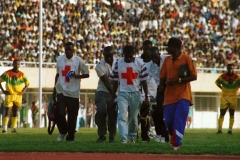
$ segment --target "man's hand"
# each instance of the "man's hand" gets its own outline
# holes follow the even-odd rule
[[[19,92],[18,95],[23,95],[24,94],[23,90],[22,92]]]
[[[144,102],[143,102],[145,106],[150,106],[149,100],[148,97],[145,97],[145,98]]]
[[[167,80],[167,85],[170,85],[171,86],[176,84],[176,82],[177,84],[179,80],[177,79],[179,78],[171,78]]]
[[[10,92],[6,90],[5,90],[2,92],[6,95],[10,95]]]
[[[71,75],[71,77],[76,78],[76,76],[75,72],[72,72]]]
[[[57,95],[56,90],[56,88],[54,87],[52,95],[53,98],[55,99]]]
[[[158,85],[157,90],[159,92],[163,92],[164,90],[164,86],[162,85]]]
[[[115,109],[117,105],[117,102],[112,101],[111,106],[110,104],[110,109]]]
[[[141,117],[146,117],[149,113],[150,104],[149,103],[148,97],[145,97],[145,99],[142,104],[141,106],[140,113]]]
[[[113,94],[112,97],[111,105],[108,107],[111,109],[115,109],[116,105],[117,105],[116,98],[117,98],[116,94]]]

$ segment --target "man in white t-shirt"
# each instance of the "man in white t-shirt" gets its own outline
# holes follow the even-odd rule
[[[113,82],[113,88],[112,103],[116,99],[119,112],[118,115],[118,126],[120,137],[121,143],[125,143],[129,142],[131,143],[135,143],[134,139],[137,135],[138,127],[138,115],[140,107],[140,100],[141,98],[139,89],[140,83],[142,86],[144,91],[148,96],[148,90],[147,86],[148,72],[144,62],[139,58],[132,57],[135,54],[133,46],[128,45],[124,47],[123,52],[124,57],[117,60],[112,71],[110,78]],[[149,105],[149,101],[146,95],[144,104]],[[119,88],[117,96],[116,95],[117,88]]]
[[[55,77],[55,85],[53,93],[53,97],[57,96],[58,112],[58,117],[57,124],[59,132],[58,136],[57,141],[62,141],[67,133],[66,141],[73,142],[75,137],[74,138],[77,117],[79,108],[80,81],[80,79],[89,77],[89,71],[86,65],[80,57],[74,55],[74,44],[71,42],[67,42],[64,46],[65,50],[65,54],[58,57],[57,62],[57,73]],[[66,120],[66,114],[68,115],[67,118],[69,120]]]
[[[113,48],[110,46],[104,48],[103,55],[104,53],[104,59],[101,60],[97,65],[95,69],[96,72],[99,78],[98,84],[97,91],[95,94],[95,103],[97,108],[97,112],[95,116],[95,122],[98,127],[97,131],[99,136],[98,140],[95,142],[99,143],[103,142],[106,140],[107,128],[109,132],[109,142],[113,144],[116,133],[116,128],[117,112],[115,108],[111,107],[113,90],[112,89],[112,84],[110,79],[109,81],[109,77],[112,70],[113,62]]]
[[[155,127],[156,135],[154,138],[155,141],[164,143],[169,141],[168,132],[166,131],[166,127],[164,122],[163,113],[163,108],[164,92],[158,92],[157,89],[160,82],[159,74],[163,64],[164,60],[168,55],[161,55],[161,53],[159,53],[159,49],[157,47],[153,47],[150,49],[150,53],[151,61],[147,66],[148,71],[149,75],[149,79],[154,79],[150,85],[148,82],[148,88],[156,100],[157,106],[156,104],[153,108],[152,116],[154,123]]]

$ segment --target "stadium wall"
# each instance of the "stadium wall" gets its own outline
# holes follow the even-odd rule
[[[192,117],[193,121],[190,128],[217,128],[217,120],[219,116],[219,111],[221,91],[215,84],[215,81],[220,74],[202,73],[198,73],[198,77],[197,81],[191,82],[192,91],[193,93],[194,105],[192,108]],[[54,84],[54,80],[56,72],[56,68],[42,68],[42,85],[43,89],[52,89]],[[27,76],[29,78],[30,84],[29,88],[37,90],[39,85],[39,68],[26,68],[22,67],[20,70],[24,72]],[[98,80],[97,74],[94,69],[90,69],[90,78],[81,80],[81,90],[90,90],[95,91],[97,86]],[[240,128],[240,108],[239,106],[235,114],[235,122],[233,128]],[[227,113],[223,124],[223,128],[228,128],[229,120],[229,114]],[[0,67],[0,74],[7,70],[13,67]],[[89,93],[80,92],[83,94],[87,94]],[[240,96],[238,102],[240,105]],[[94,94],[94,92],[91,93]]]
[[[202,73],[198,73],[198,77],[197,81],[191,82],[192,91],[195,92],[209,92],[220,93],[220,89],[215,85],[215,81],[220,74]],[[48,88],[53,88],[54,84],[54,80],[56,72],[56,68],[42,68],[42,87],[47,89]],[[29,68],[31,67],[25,68],[23,67],[19,69],[26,74],[29,79],[30,83],[29,89],[30,88],[39,88],[39,81],[38,83],[39,77],[39,68]],[[96,73],[94,69],[90,69],[90,78],[84,79],[81,80],[81,89],[95,90],[97,86],[98,82],[98,78]],[[0,74],[1,74],[5,71],[12,68],[13,67],[1,67],[0,70]]]

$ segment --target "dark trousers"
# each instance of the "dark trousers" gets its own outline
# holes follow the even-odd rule
[[[154,120],[155,130],[157,135],[161,135],[161,137],[165,137],[165,139],[167,142],[169,138],[168,137],[168,133],[166,129],[166,126],[164,120],[163,112],[164,108],[163,106],[164,96],[164,92],[157,92],[157,96],[156,98],[157,104],[152,114],[153,122]]]
[[[47,127],[47,112],[45,110],[43,115],[42,113],[42,115],[41,117],[44,121],[44,127]]]
[[[76,123],[79,107],[79,98],[77,98],[67,97],[62,94],[58,94],[57,97],[58,114],[57,123],[59,133],[64,134],[68,134],[66,138],[68,140],[74,140],[75,137],[74,137],[76,125]],[[67,120],[66,117],[66,113],[67,115]]]
[[[150,117],[141,117],[140,124],[141,122],[141,136],[142,140],[149,140],[148,132],[150,127]]]
[[[148,141],[149,139],[148,132],[150,128],[150,118],[149,111],[149,107],[144,107],[144,101],[143,103],[140,110],[139,120],[141,124],[141,136],[142,140],[146,141],[146,140]]]
[[[95,116],[95,122],[98,127],[98,131],[97,131],[99,136],[103,136],[107,134],[107,129],[109,133],[109,139],[115,140],[114,139],[114,138],[116,134],[116,130],[117,114],[117,110],[114,108],[110,108],[111,102],[111,94],[106,92],[101,91],[97,91],[95,95],[95,103],[97,108],[97,112]]]

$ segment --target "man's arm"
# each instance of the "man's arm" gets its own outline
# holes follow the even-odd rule
[[[89,73],[88,66],[84,63],[82,59],[80,59],[79,69],[81,73],[81,75],[76,75],[76,74],[74,71],[71,76],[72,77],[81,79],[85,78],[89,78]]]
[[[71,77],[83,79],[84,78],[89,78],[89,74],[76,75],[74,71],[72,75],[71,76]]]
[[[26,86],[25,84],[25,86],[21,92],[20,95],[23,95],[27,89],[29,85],[28,83]]]
[[[221,82],[219,77],[215,82],[215,83],[222,91],[222,87]]]
[[[113,101],[114,101],[116,97],[116,93],[118,88],[118,81],[113,81],[113,86],[112,97]]]
[[[158,86],[158,92],[163,92],[166,86],[166,79],[164,78],[160,78],[160,84]]]
[[[144,101],[147,106],[149,104],[148,95],[148,89],[147,82],[148,81],[144,80],[140,82],[142,83],[141,84],[143,88],[145,95],[145,101]]]
[[[217,85],[222,91],[222,86],[218,84]]]
[[[0,84],[0,88],[5,95],[9,95],[10,94],[9,91],[3,89],[2,84],[1,82]]]
[[[59,73],[58,72],[55,76],[55,81],[53,90],[52,97],[56,97],[56,90],[55,86],[57,82],[59,77]]]
[[[105,75],[101,76],[100,78],[109,92],[110,92],[111,96],[113,94],[113,90],[110,84],[107,76]],[[115,93],[116,93],[116,92],[115,91]]]

